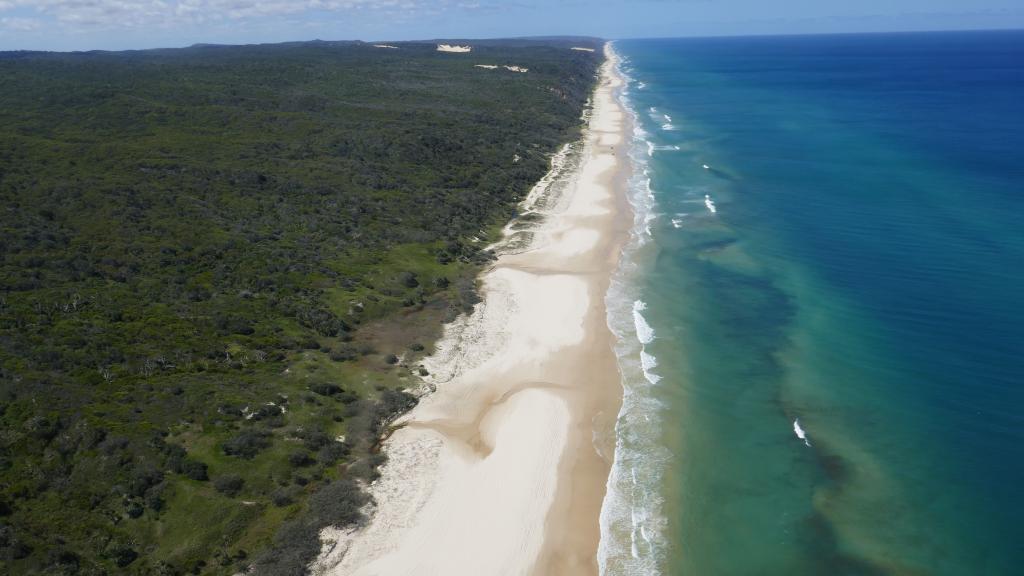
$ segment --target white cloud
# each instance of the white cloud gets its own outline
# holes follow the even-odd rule
[[[3,29],[22,32],[35,30],[39,28],[41,23],[38,19],[17,17],[0,17],[0,29]],[[0,8],[2,8],[2,4],[0,4]]]
[[[55,22],[72,29],[101,28],[121,29],[148,26],[168,27],[192,24],[202,24],[293,16],[321,12],[340,12],[358,10],[378,10],[414,12],[424,9],[450,8],[471,9],[478,4],[451,0],[0,0],[0,14],[4,26],[13,26],[31,21],[40,26],[40,17],[51,24]],[[34,13],[35,18],[4,17],[4,13],[16,9],[21,13]]]

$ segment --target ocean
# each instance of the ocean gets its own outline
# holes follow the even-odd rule
[[[1024,32],[973,32],[616,41],[627,85],[621,97],[636,118],[630,198],[637,222],[607,300],[626,392],[617,427],[618,447],[602,518],[601,567],[607,575],[898,574],[972,575],[1024,573],[1024,203]]]

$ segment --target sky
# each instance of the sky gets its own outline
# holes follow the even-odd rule
[[[977,29],[1024,28],[1024,2],[1018,0],[497,0],[0,0],[0,50],[110,50],[186,46],[195,43],[256,43],[301,40],[393,40],[506,37],[541,35],[581,35],[616,38]]]

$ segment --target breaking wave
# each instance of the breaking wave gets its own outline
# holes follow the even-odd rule
[[[646,348],[656,341],[656,333],[644,314],[647,304],[642,300],[638,281],[654,248],[651,226],[657,217],[656,200],[647,163],[656,150],[662,149],[650,142],[629,99],[629,88],[642,89],[643,85],[632,80],[619,68],[627,84],[618,96],[634,122],[633,145],[630,155],[634,176],[629,184],[628,197],[634,216],[634,224],[606,298],[609,327],[616,338],[615,350],[622,378],[623,402],[615,425],[616,449],[601,513],[601,539],[598,554],[600,575],[643,576],[662,573],[667,551],[666,521],[662,514],[661,479],[669,458],[668,450],[659,444],[661,404],[651,393],[661,378],[655,373],[657,358]]]

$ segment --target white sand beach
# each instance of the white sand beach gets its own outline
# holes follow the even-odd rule
[[[531,193],[523,208],[535,207],[543,219],[526,248],[508,249],[481,278],[483,299],[474,313],[449,325],[435,353],[425,361],[434,392],[424,397],[384,446],[389,459],[371,490],[377,505],[367,526],[355,532],[324,531],[324,549],[313,569],[319,574],[337,576],[596,574],[600,510],[613,455],[615,418],[621,399],[621,387],[603,300],[631,217],[624,196],[625,147],[614,148],[624,137],[626,117],[612,93],[621,83],[610,63],[605,63],[578,162],[558,197],[543,198]]]

